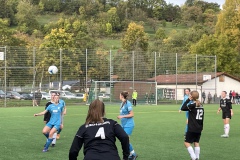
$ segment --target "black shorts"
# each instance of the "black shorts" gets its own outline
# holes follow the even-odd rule
[[[191,132],[187,132],[185,138],[185,142],[190,143],[196,142],[199,143],[201,135],[201,131],[200,133]]]
[[[230,118],[231,120],[231,113],[229,112],[223,112],[222,115],[222,119]]]

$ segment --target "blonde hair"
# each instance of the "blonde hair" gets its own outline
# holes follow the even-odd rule
[[[103,102],[97,99],[93,101],[89,106],[88,114],[87,115],[85,124],[88,125],[86,124],[92,123],[96,123],[103,122],[103,118],[105,114],[105,106]]]
[[[198,91],[191,91],[190,94],[192,98],[192,100],[196,102],[196,106],[199,107],[201,106],[201,102],[198,100],[199,96],[199,95]]]

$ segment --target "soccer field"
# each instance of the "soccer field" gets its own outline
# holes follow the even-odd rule
[[[43,146],[45,143],[46,139],[41,132],[44,125],[43,122],[43,116],[34,117],[33,114],[43,111],[45,107],[0,108],[1,115],[0,132],[1,141],[0,144],[0,160],[68,160],[68,152],[74,136],[79,126],[83,124],[87,113],[88,106],[84,105],[80,105],[78,106],[67,106],[67,114],[64,118],[64,128],[61,133],[61,137],[54,148],[50,147],[49,152],[42,153]],[[134,108],[135,129],[130,139],[135,151],[139,155],[138,160],[189,160],[190,158],[183,144],[184,137],[183,137],[185,125],[185,112],[178,113],[179,105],[160,105],[156,106],[152,105],[140,105]],[[221,118],[221,114],[216,114],[218,106],[211,104],[209,105],[205,105],[205,113],[204,128],[200,143],[201,149],[200,160],[226,160],[224,159],[239,160],[239,154],[240,135],[239,126],[239,118],[240,107],[236,105],[233,105],[234,116],[230,123],[230,138],[221,138],[220,135],[223,134],[223,123]],[[117,120],[117,116],[119,113],[119,108],[120,104],[112,105],[107,104],[106,113],[106,117]],[[82,149],[79,153],[79,160],[83,159]],[[121,148],[118,142],[120,156],[121,158]]]

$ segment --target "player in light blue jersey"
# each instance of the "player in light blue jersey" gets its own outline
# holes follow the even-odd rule
[[[52,113],[51,114],[51,117],[49,121],[45,126],[42,131],[42,132],[48,139],[43,150],[43,152],[47,152],[48,150],[49,145],[52,143],[53,139],[53,134],[60,129],[61,123],[61,116],[63,112],[63,109],[62,104],[59,103],[59,96],[55,96],[54,98],[54,102],[47,107],[46,110],[40,113],[36,114],[33,115],[35,116],[39,116],[43,115],[48,112]]]
[[[179,113],[181,113],[181,110],[182,106],[189,97],[190,92],[190,88],[186,88],[184,91],[185,95],[184,96],[183,102],[182,100],[182,105],[180,106]],[[188,121],[189,113],[187,110],[186,113],[185,112],[186,115],[186,120],[187,118],[186,122],[185,131],[184,137],[186,135],[188,128]]]
[[[63,128],[63,118],[66,113],[67,109],[66,111],[66,104],[64,100],[60,99],[59,98],[59,103],[62,104],[63,109],[63,113],[61,117],[61,124],[60,128],[57,133],[57,139],[60,139],[60,134]],[[57,92],[57,96],[60,96],[60,94],[61,93]]]
[[[120,93],[120,99],[122,102],[120,108],[120,115],[116,117],[121,120],[121,124],[124,130],[128,135],[129,136],[131,135],[135,125],[134,122],[133,116],[134,116],[133,110],[131,102],[127,100],[128,94],[128,92],[124,91]],[[138,156],[135,152],[131,143],[130,142],[129,147],[130,153],[129,160],[136,160],[136,159]]]

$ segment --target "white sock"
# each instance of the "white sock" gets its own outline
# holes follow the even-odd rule
[[[225,135],[229,135],[230,125],[229,124],[225,124],[224,127]]]
[[[193,146],[191,146],[187,148],[188,151],[192,160],[195,160],[196,158],[196,156],[192,147]]]
[[[56,141],[57,133],[54,133],[53,135],[53,139],[52,144],[56,144]]]
[[[199,160],[200,154],[200,147],[195,147],[195,152],[196,158],[198,158]]]

